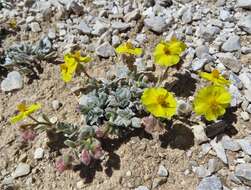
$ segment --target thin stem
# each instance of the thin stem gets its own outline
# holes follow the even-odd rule
[[[37,125],[43,125],[52,126],[52,124],[47,122],[41,122],[36,119],[30,115],[28,117],[34,121],[34,123],[35,121]]]
[[[90,76],[87,72],[85,68],[84,67],[83,72],[89,79],[94,79],[94,78]],[[95,78],[95,80],[96,80],[96,79]]]
[[[161,85],[165,78],[164,78],[167,73],[169,69],[169,67],[166,67],[166,69],[162,71],[165,71],[158,76],[158,80],[156,84],[157,88],[158,87]]]

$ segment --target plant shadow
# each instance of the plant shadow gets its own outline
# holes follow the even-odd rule
[[[193,78],[191,76],[189,72],[185,72],[184,74],[178,73],[174,74],[174,77],[178,78],[173,82],[169,84],[167,84],[167,88],[169,89],[177,95],[175,96],[184,97],[188,97],[194,94],[194,93],[196,89],[196,80]]]
[[[126,132],[124,133],[122,132],[121,136],[113,139],[111,138],[100,139],[102,147],[103,150],[108,153],[108,158],[103,165],[102,163],[101,165],[102,161],[98,160],[92,161],[92,163],[88,166],[81,164],[74,166],[73,169],[76,173],[76,171],[80,171],[80,177],[84,179],[86,184],[87,183],[91,183],[93,180],[95,176],[97,171],[104,171],[109,178],[113,175],[113,171],[115,170],[119,170],[120,168],[120,159],[119,155],[114,152],[119,149],[123,144],[125,144],[130,141],[132,137],[136,137],[137,136],[141,139],[143,138],[152,139],[151,135],[145,132],[143,128],[138,128],[140,129],[136,129],[133,131]]]
[[[161,134],[159,138],[160,140],[162,149],[163,148],[167,148],[167,146],[169,146],[174,149],[188,150],[190,148],[194,145],[194,136],[192,130],[180,123],[181,124],[177,124],[173,125],[171,129],[167,131],[162,135]]]

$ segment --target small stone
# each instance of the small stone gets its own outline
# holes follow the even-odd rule
[[[208,170],[203,166],[198,166],[200,167],[196,167],[195,170],[196,175],[200,178],[203,178],[209,176],[211,174],[209,170]]]
[[[186,24],[188,24],[192,22],[193,15],[192,8],[193,7],[187,7],[185,12],[183,13],[182,18],[182,22]]]
[[[53,100],[52,102],[52,106],[54,110],[58,110],[62,105],[62,103],[61,103],[57,100]]]
[[[167,29],[167,25],[164,19],[165,18],[163,18],[159,16],[153,16],[155,17],[151,16],[153,17],[148,18],[147,17],[144,21],[145,26],[149,28],[151,30],[157,33],[162,33]]]
[[[239,151],[241,147],[240,146],[239,144],[228,136],[226,135],[224,135],[221,140],[223,146],[225,150],[235,151]]]
[[[179,100],[178,102],[178,106],[177,111],[178,115],[185,116],[187,116],[191,114],[192,110],[192,106],[188,103],[187,103],[184,101],[183,100]]]
[[[155,178],[153,181],[152,188],[155,188],[162,185],[167,182],[167,178],[159,177],[160,178]]]
[[[161,177],[168,177],[169,173],[167,169],[164,167],[166,166],[160,165],[158,171],[158,175]]]
[[[245,73],[241,73],[239,76],[239,78],[243,84],[245,88],[249,89],[250,91],[251,89],[251,73],[247,72],[243,72]]]
[[[221,120],[221,121],[208,125],[205,129],[207,137],[212,138],[213,138],[222,133],[225,132],[226,129],[228,125],[224,120]]]
[[[229,87],[229,92],[232,96],[231,105],[232,107],[236,107],[236,106],[240,105],[240,104],[243,100],[241,92],[239,90],[235,85],[231,84]],[[232,81],[231,78],[230,81]]]
[[[92,34],[95,35],[99,36],[106,32],[109,28],[110,26],[109,20],[101,19],[99,20],[97,20],[93,27],[93,30]]]
[[[54,30],[51,29],[49,30],[47,36],[48,34],[48,38],[53,39],[57,38],[56,37],[56,34]]]
[[[235,173],[235,174],[241,181],[247,185],[251,186],[251,164],[247,163],[249,164],[243,163],[245,164],[240,164],[236,166]]]
[[[215,39],[216,37],[216,33],[217,35],[220,31],[221,30],[217,27],[215,26],[211,26],[205,27],[203,26],[199,28],[197,32],[199,36],[207,41],[211,41]]]
[[[196,190],[222,190],[222,184],[220,180],[217,176],[213,175],[214,176],[207,177],[202,180],[197,187]]]
[[[124,17],[124,20],[127,22],[129,22],[133,20],[137,20],[140,16],[140,10],[138,9],[136,9],[132,11],[127,13]]]
[[[135,190],[150,190],[145,186],[140,186],[134,189]]]
[[[228,164],[227,156],[226,155],[225,150],[221,142],[219,142],[221,141],[217,142],[217,138],[214,138],[210,143],[213,149],[216,153],[217,157],[221,159],[225,164]]]
[[[241,139],[237,140],[237,141],[241,147],[242,149],[246,154],[251,156],[251,144],[248,140],[242,139]]]
[[[222,9],[220,11],[220,18],[222,21],[226,21],[229,20],[230,16],[230,15],[229,11]]]
[[[203,155],[206,155],[211,149],[212,148],[210,144],[209,143],[205,143],[201,145]]]
[[[114,21],[113,23],[112,21],[112,27],[114,30],[123,31],[124,31],[130,28],[130,24],[123,22],[118,21]]]
[[[244,112],[246,111],[240,113],[241,117],[244,121],[249,121],[250,118],[248,112]]]
[[[242,67],[239,61],[230,53],[225,53],[224,54],[220,54],[216,55],[218,56],[221,63],[226,67],[235,73],[239,73],[239,71],[240,71]]]
[[[221,166],[221,165],[218,159],[213,159],[215,158],[211,159],[208,161],[208,170],[210,174],[210,175],[215,173],[222,168],[220,168]]]
[[[251,89],[246,89],[248,90],[244,90],[244,95],[246,99],[250,102],[251,102]]]
[[[248,15],[248,16],[241,18],[239,22],[238,21],[238,26],[243,30],[247,32],[249,34],[251,34],[251,15]]]
[[[78,30],[79,30],[81,34],[90,34],[91,33],[91,29],[84,21],[80,21],[78,28]]]
[[[12,173],[12,177],[15,178],[16,178],[28,175],[30,172],[30,165],[24,163],[20,163],[16,168],[14,172]]]
[[[41,28],[38,22],[31,22],[33,23],[29,23],[31,24],[29,25],[31,29],[32,32],[37,33],[35,32],[40,32],[41,30]]]
[[[121,42],[120,38],[118,37],[120,36],[115,35],[113,36],[112,37],[112,46],[114,47],[118,46]]]
[[[83,180],[79,181],[78,181],[76,185],[78,189],[82,189],[86,186],[85,185]]]
[[[251,9],[251,0],[237,0],[236,6],[240,8],[249,9]]]
[[[240,37],[236,35],[232,35],[234,36],[230,36],[226,42],[222,45],[222,50],[226,52],[231,52],[236,51],[241,49],[240,42]]]
[[[197,141],[198,144],[201,144],[208,141],[208,137],[206,135],[204,127],[201,125],[194,125],[196,126],[192,126],[193,133],[196,141]]]
[[[247,112],[251,114],[251,104],[249,104],[246,110]]]
[[[100,45],[100,46],[96,48],[96,54],[102,57],[107,58],[113,56],[115,56],[115,51],[113,47],[111,46],[109,42],[104,42],[104,43]]]
[[[192,63],[191,67],[193,71],[197,71],[201,69],[207,62],[207,61],[208,60],[204,59],[195,58]]]
[[[34,159],[42,159],[44,155],[44,150],[41,148],[37,148],[34,153]]]
[[[8,92],[14,90],[21,89],[23,85],[23,82],[22,77],[20,73],[16,71],[11,71],[13,72],[8,73],[7,78],[4,79],[1,83],[1,90],[4,91]]]
[[[208,46],[202,45],[200,46],[199,46],[195,49],[196,55],[197,57],[201,59],[201,57],[202,59],[205,54],[209,54],[209,50]]]

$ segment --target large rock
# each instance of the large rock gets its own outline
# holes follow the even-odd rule
[[[232,35],[234,36],[230,36],[226,42],[222,45],[222,50],[226,52],[231,52],[236,51],[241,49],[240,42],[240,37],[236,35]]]
[[[235,174],[241,181],[247,185],[251,186],[251,164],[249,163],[244,163],[246,164],[241,164],[237,165],[236,169],[235,170]]]
[[[1,89],[2,91],[6,91],[6,92],[22,88],[23,84],[22,77],[20,73],[16,71],[14,71],[10,72],[7,76],[7,78],[2,81],[1,85]]]
[[[251,0],[237,0],[237,5],[236,6],[241,8],[250,9],[251,9]]]
[[[15,178],[21,177],[29,174],[30,172],[30,165],[24,163],[20,163],[16,168],[14,172],[12,173],[12,177]]]
[[[155,17],[146,18],[144,21],[145,26],[149,28],[151,30],[158,33],[163,33],[167,28],[167,23],[166,23],[164,18],[159,16],[153,16]]]
[[[238,21],[238,26],[243,30],[247,32],[249,34],[251,34],[251,15],[247,15],[249,16],[246,16],[240,19],[239,23]]]
[[[197,187],[196,190],[222,190],[223,186],[222,188],[222,184],[220,180],[217,176],[213,175],[214,176],[207,177],[203,179]]]
[[[240,62],[230,53],[221,53],[216,55],[218,56],[221,63],[226,67],[231,70],[235,73],[238,73],[241,69],[242,67]]]

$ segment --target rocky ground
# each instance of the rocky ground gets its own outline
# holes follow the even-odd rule
[[[180,190],[184,189],[211,190],[251,190],[251,124],[250,120],[251,106],[251,0],[105,0],[0,0],[0,80],[1,84],[0,97],[0,171],[1,189],[87,189],[122,190],[133,189],[137,190],[160,189]],[[60,70],[58,65],[62,60],[63,54],[75,48],[80,48],[95,60],[87,66],[92,76],[106,78],[112,67],[118,61],[114,50],[120,43],[129,39],[137,46],[142,47],[144,51],[144,55],[136,60],[137,64],[153,65],[152,55],[154,46],[162,40],[166,40],[173,36],[184,41],[188,47],[184,55],[181,71],[187,73],[189,77],[182,80],[181,84],[175,84],[172,90],[179,92],[187,99],[191,98],[194,84],[198,79],[195,73],[201,70],[209,71],[215,67],[231,80],[230,91],[233,97],[230,108],[224,119],[210,125],[196,124],[185,122],[175,123],[171,132],[161,135],[157,138],[145,134],[141,131],[113,144],[113,151],[109,153],[109,159],[104,163],[86,170],[81,170],[77,167],[62,174],[55,171],[55,161],[61,152],[50,150],[46,144],[47,139],[45,134],[40,134],[34,142],[24,147],[20,141],[18,130],[15,126],[10,125],[9,119],[15,112],[16,104],[24,100],[31,102],[40,102],[43,106],[42,111],[55,118],[81,124],[81,118],[76,109],[79,99],[76,87],[80,85],[82,81],[80,77],[66,85],[60,78]]]

